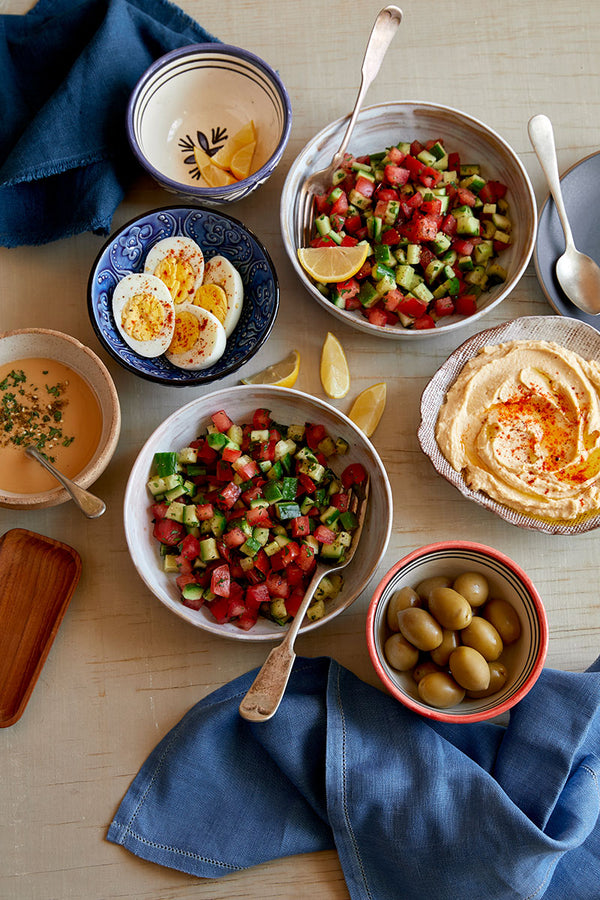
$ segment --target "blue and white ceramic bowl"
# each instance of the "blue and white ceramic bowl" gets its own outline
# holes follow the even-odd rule
[[[196,207],[181,206],[156,209],[132,220],[110,237],[99,254],[92,268],[88,284],[88,310],[93,328],[105,349],[125,369],[150,381],[170,386],[191,386],[211,383],[234,372],[251,359],[270,335],[279,307],[279,286],[276,272],[267,250],[257,238],[236,219],[213,210]],[[112,294],[120,279],[129,274],[143,271],[145,258],[150,248],[161,239],[184,235],[199,243],[206,261],[216,255],[224,255],[240,273],[244,287],[244,302],[239,322],[228,339],[224,355],[209,368],[199,371],[179,369],[171,364],[164,356],[145,358],[135,353],[123,340],[115,324],[112,309]]]
[[[162,187],[186,199],[212,205],[228,203],[245,197],[268,179],[281,159],[290,135],[292,114],[288,93],[278,74],[264,61],[244,49],[219,43],[207,43],[187,46],[173,51],[160,58],[145,72],[132,93],[127,110],[127,133],[132,150],[139,162]],[[250,119],[255,123],[257,142],[250,176],[236,183],[220,187],[207,187],[201,178],[194,152],[196,147],[212,158],[229,136],[236,134]]]

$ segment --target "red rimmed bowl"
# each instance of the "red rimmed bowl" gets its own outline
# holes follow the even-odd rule
[[[541,673],[547,653],[548,639],[548,624],[544,605],[532,581],[518,564],[497,550],[481,544],[461,541],[449,541],[428,545],[409,554],[394,565],[381,580],[374,593],[368,610],[366,631],[369,653],[376,672],[386,689],[404,705],[427,718],[445,722],[468,723],[494,718],[505,713],[525,696],[533,686]],[[452,579],[465,572],[476,572],[484,575],[489,584],[491,597],[504,599],[512,605],[519,619],[521,628],[520,637],[513,643],[506,645],[500,658],[508,670],[508,677],[503,687],[496,693],[483,698],[464,700],[453,707],[439,708],[425,704],[419,696],[416,683],[411,673],[396,670],[385,660],[384,643],[390,632],[387,626],[387,607],[393,595],[405,586],[414,587],[428,577],[446,575]]]

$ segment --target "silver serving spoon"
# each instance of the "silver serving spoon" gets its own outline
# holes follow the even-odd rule
[[[54,476],[67,491],[78,508],[89,518],[96,518],[100,516],[105,512],[106,508],[104,501],[85,490],[66,477],[49,462],[38,450],[34,445],[29,445],[24,449],[27,455],[38,462]]]
[[[564,254],[556,261],[556,274],[563,291],[571,302],[588,314],[596,315],[600,314],[600,267],[588,256],[577,250],[574,242],[561,191],[553,129],[549,118],[544,115],[536,115],[529,120],[528,127],[529,137],[545,175],[565,236],[566,245]]]

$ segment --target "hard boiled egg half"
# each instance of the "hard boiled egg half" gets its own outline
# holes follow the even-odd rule
[[[147,255],[144,266],[144,271],[161,279],[169,289],[175,305],[193,300],[196,291],[203,281],[204,275],[204,256],[200,247],[193,239],[183,236],[175,236],[160,240],[151,248]]]
[[[112,302],[113,314],[118,331],[128,346],[141,356],[149,358],[157,357],[166,351],[173,337],[175,321],[174,305],[169,291],[163,282],[155,276],[142,273],[135,273],[126,276],[119,281],[113,293]]]
[[[230,261],[222,255],[213,256],[205,265],[203,284],[196,292],[194,298],[194,304],[202,306],[206,303],[205,296],[207,287],[213,285],[220,287],[225,296],[226,306],[223,312],[221,320],[227,337],[231,335],[239,320],[243,306],[244,294],[243,282],[240,274]],[[212,309],[214,313],[220,317],[216,309]]]
[[[182,369],[201,370],[209,367],[218,361],[225,351],[226,343],[226,334],[222,323],[209,311],[191,303],[176,306],[173,337],[165,356],[172,364]]]

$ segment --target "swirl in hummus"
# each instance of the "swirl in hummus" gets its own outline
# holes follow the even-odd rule
[[[461,472],[471,489],[484,491],[492,498],[522,513],[555,519],[571,519],[600,507],[600,365],[552,342],[522,340],[484,347],[464,367],[447,394],[436,424],[436,440],[441,451],[454,469]]]

